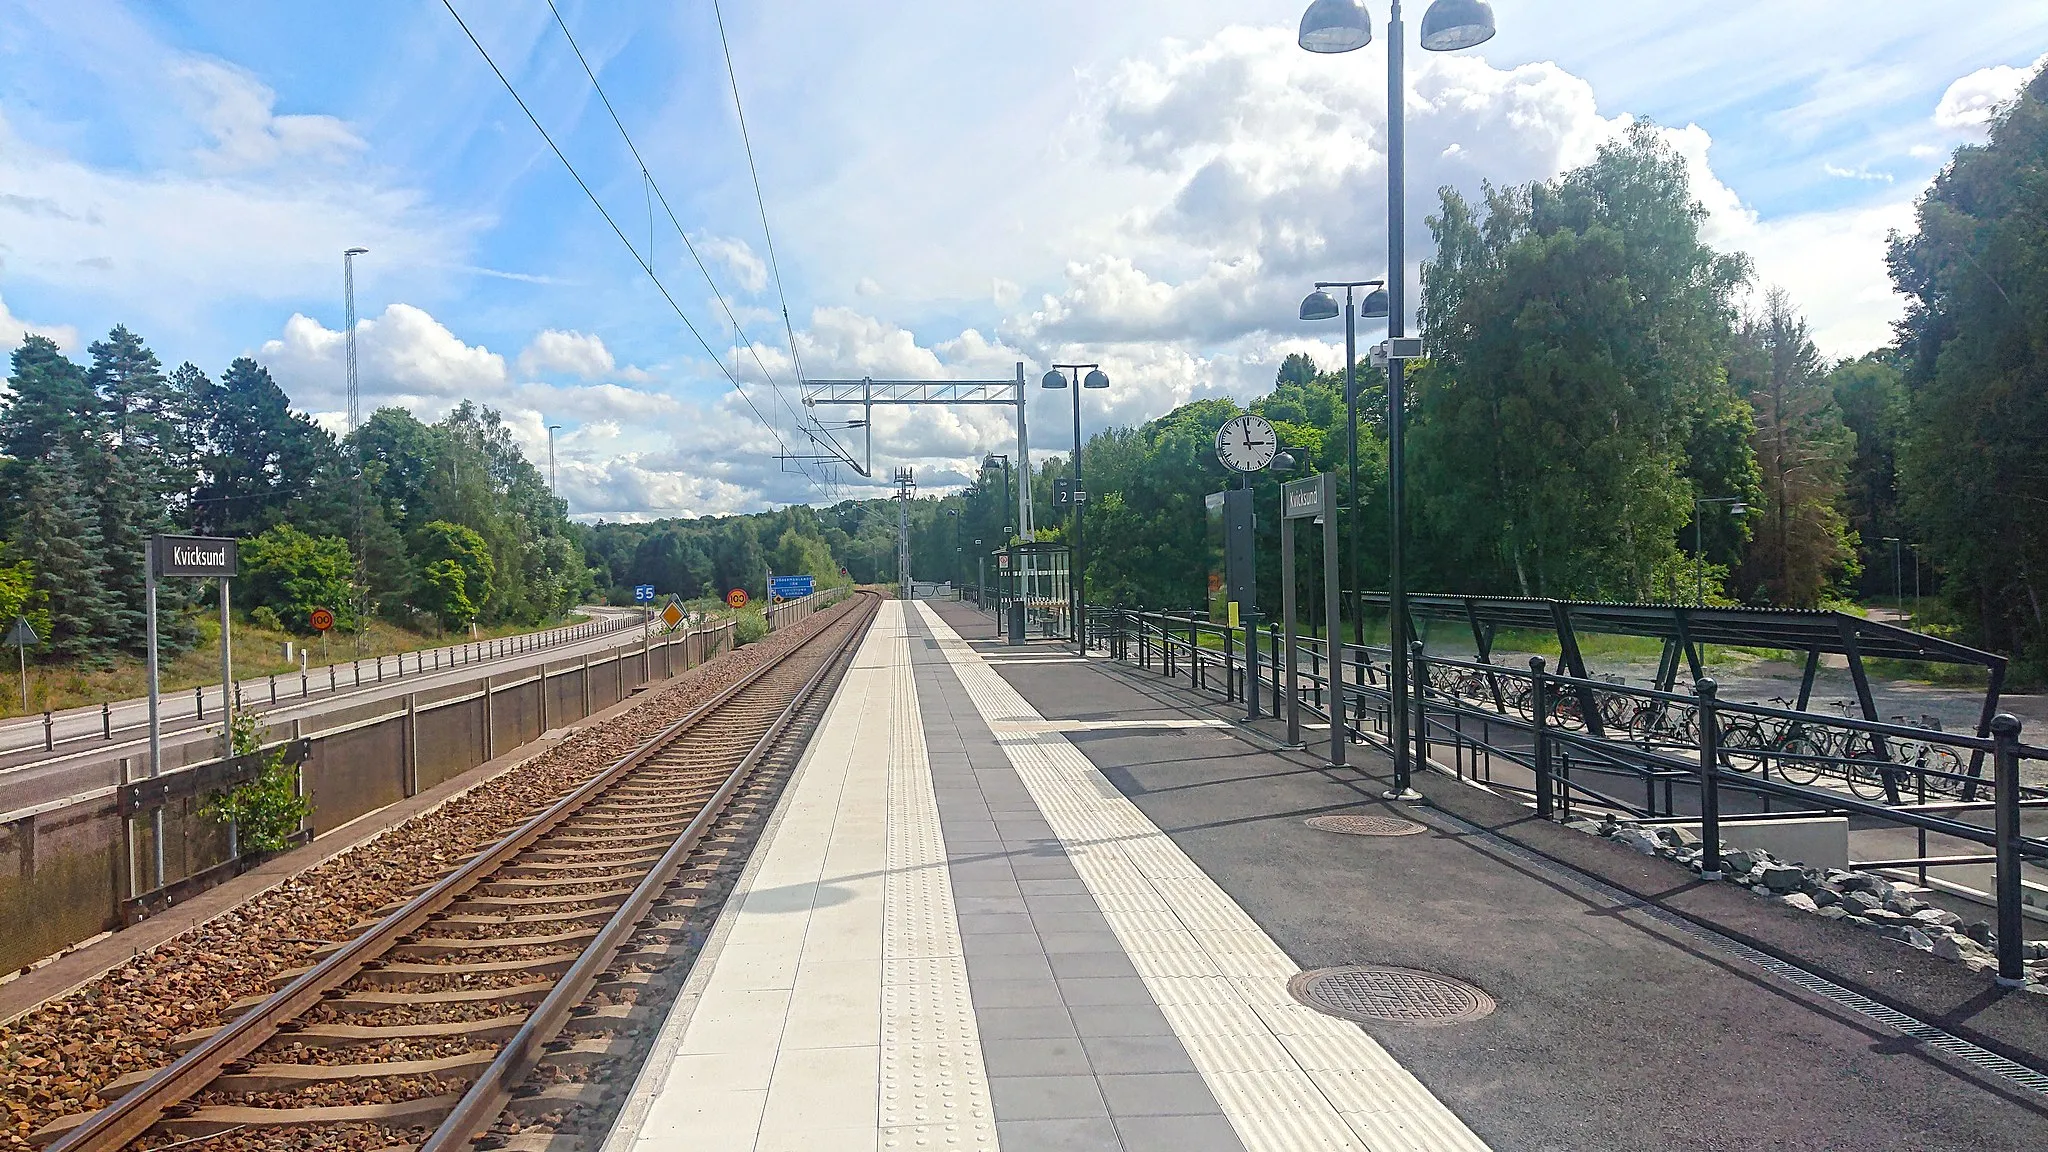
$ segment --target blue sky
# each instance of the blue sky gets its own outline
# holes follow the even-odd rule
[[[778,443],[797,444],[792,373],[710,2],[562,4],[561,11],[761,359],[736,350],[722,310],[664,219],[653,230],[656,270],[768,418],[758,420],[680,324],[439,3],[366,1],[349,5],[0,3],[0,349],[31,327],[74,347],[126,321],[165,357],[217,371],[241,353],[262,357],[303,408],[340,421],[340,249],[362,244],[358,291],[366,403],[401,403],[431,418],[465,396],[500,407],[538,455],[549,423],[561,424],[562,490],[582,517],[699,514],[864,493],[856,477],[825,485],[774,464]],[[813,375],[1009,375],[1015,361],[1103,360],[1117,384],[1085,411],[1089,424],[1139,421],[1200,395],[1255,395],[1290,350],[1333,362],[1340,334],[1290,318],[1309,279],[1381,273],[1384,247],[1384,25],[1374,46],[1344,57],[1312,58],[1291,45],[1297,1],[847,5],[811,0],[734,1],[724,11],[799,349]],[[2011,91],[2048,46],[2037,2],[1979,4],[1964,18],[1922,3],[1498,0],[1499,38],[1452,59],[1412,47],[1423,3],[1410,5],[1410,255],[1424,259],[1433,188],[1544,178],[1582,160],[1635,116],[1656,119],[1691,159],[1715,242],[1752,253],[1762,283],[1786,286],[1830,355],[1854,355],[1884,341],[1897,304],[1882,276],[1882,242],[1954,147],[1981,134],[1981,107]],[[455,4],[642,253],[647,249],[647,188],[543,0]],[[876,465],[915,464],[928,485],[944,486],[1012,435],[992,413],[922,411],[878,423]]]

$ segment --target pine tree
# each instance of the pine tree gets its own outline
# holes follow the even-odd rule
[[[124,326],[116,326],[105,340],[90,345],[93,363],[88,375],[105,425],[94,463],[99,482],[95,489],[107,587],[108,643],[138,654],[146,650],[144,546],[149,536],[172,529],[169,513],[171,495],[190,486],[182,468],[188,456],[178,391],[162,372],[157,357],[138,336]],[[181,613],[168,613],[162,641],[167,648],[182,648],[196,637]]]
[[[61,445],[42,458],[27,463],[22,478],[22,507],[15,537],[16,550],[34,567],[36,588],[46,599],[51,625],[43,650],[61,659],[81,659],[104,653],[116,627],[108,612],[107,571],[97,512],[88,494],[90,489],[70,451]]]

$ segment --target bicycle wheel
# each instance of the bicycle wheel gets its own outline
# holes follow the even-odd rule
[[[1826,755],[1825,749],[1802,731],[1795,730],[1785,735],[1778,746],[1779,755],[1775,762],[1778,777],[1789,783],[1810,786],[1818,783],[1822,772],[1817,760]]]
[[[1724,763],[1735,770],[1747,773],[1757,771],[1766,764],[1768,744],[1761,730],[1753,723],[1739,722],[1725,725],[1721,733],[1720,746]]]
[[[1889,760],[1879,756],[1875,751],[1865,748],[1851,754],[1849,763],[1844,766],[1845,781],[1852,794],[1864,799],[1881,799],[1885,797],[1884,773],[1892,770]]]

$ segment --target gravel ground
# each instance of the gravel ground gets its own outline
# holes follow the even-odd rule
[[[355,925],[419,888],[423,879],[444,875],[523,821],[762,663],[836,621],[860,601],[850,598],[846,605],[694,669],[685,680],[614,720],[584,729],[540,757],[329,861],[127,962],[99,979],[0,1028],[0,1099],[7,1111],[0,1149],[28,1149],[28,1134],[60,1116],[103,1106],[97,1089],[125,1073],[164,1066],[177,1056],[170,1042],[183,1032],[224,1023],[229,1005],[251,994],[269,992],[274,973],[310,963],[321,941],[340,940]],[[383,1148],[397,1135],[372,1126],[349,1126],[311,1142],[332,1148]],[[310,1134],[265,1133],[264,1140],[279,1148],[306,1148]],[[407,1044],[407,1056],[445,1055],[465,1045]],[[320,1062],[328,1053],[301,1056]]]

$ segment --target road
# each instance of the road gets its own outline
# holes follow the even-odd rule
[[[325,713],[469,680],[486,673],[501,675],[639,642],[641,613],[634,609],[589,608],[593,620],[584,625],[498,641],[485,641],[405,654],[402,661],[387,656],[382,663],[384,680],[377,682],[377,661],[362,661],[363,684],[355,685],[355,664],[335,664],[332,690],[325,668],[308,671],[303,697],[298,676],[277,678],[278,704],[270,704],[270,677],[241,681],[243,705],[259,709],[268,722],[313,721]],[[12,813],[119,783],[122,757],[131,759],[134,773],[141,773],[147,756],[146,701],[130,700],[111,706],[115,722],[110,740],[105,734],[100,709],[75,709],[53,716],[57,747],[49,752],[42,747],[43,722],[39,717],[0,726],[0,773],[0,814]],[[165,765],[184,762],[177,750],[195,742],[218,742],[220,688],[215,684],[207,694],[204,720],[195,715],[195,699],[189,691],[167,695],[161,703]]]

